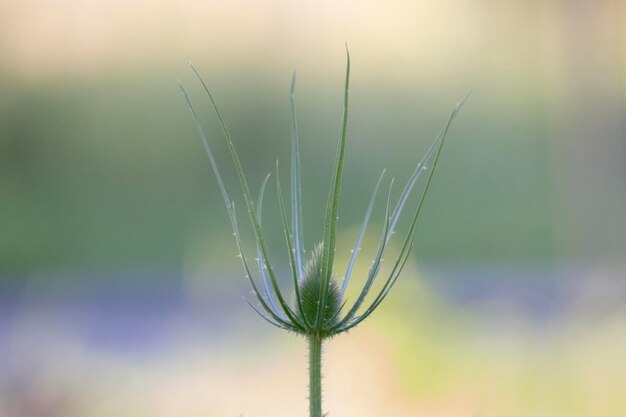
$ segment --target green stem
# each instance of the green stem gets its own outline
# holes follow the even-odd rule
[[[309,349],[309,401],[310,417],[322,417],[322,410],[321,406],[322,402],[321,373],[322,342],[322,338],[317,335],[308,335]]]

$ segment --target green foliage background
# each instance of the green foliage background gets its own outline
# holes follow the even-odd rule
[[[124,266],[130,267],[174,265],[182,263],[190,241],[209,239],[206,256],[215,264],[231,251],[227,222],[214,179],[177,90],[174,77],[185,71],[179,68],[167,76],[133,77],[129,76],[77,82],[59,81],[36,86],[14,84],[3,98],[1,120],[0,200],[3,207],[0,263],[6,268],[58,268]],[[477,87],[475,93],[455,126],[419,227],[415,256],[434,262],[485,261],[547,262],[556,255],[552,220],[558,215],[551,196],[553,186],[550,168],[549,126],[541,115],[542,98],[530,93],[516,99],[516,106]],[[459,88],[434,92],[418,88],[388,88],[359,81],[357,57],[346,161],[345,197],[342,201],[340,226],[358,225],[374,180],[383,167],[400,180],[405,179],[438,131],[451,105],[465,92]],[[264,174],[272,170],[276,158],[288,165],[289,139],[288,74],[263,77],[250,73],[211,74],[211,66],[202,66],[214,86],[251,181],[257,191]],[[306,241],[310,248],[321,225],[322,200],[328,183],[341,112],[337,88],[342,75],[323,81],[308,80],[304,70],[300,95]],[[223,143],[208,107],[203,107],[206,125],[230,188],[237,190],[236,178]],[[558,255],[574,256],[570,250]]]

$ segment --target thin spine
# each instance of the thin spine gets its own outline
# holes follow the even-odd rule
[[[340,294],[340,299],[343,299],[357,256],[361,246],[361,243],[365,235],[366,231],[376,198],[379,188],[386,170],[384,168],[379,177],[369,202],[357,239],[350,258],[344,278]]]
[[[304,259],[303,227],[301,193],[300,158],[299,139],[299,130],[298,128],[295,95],[296,77],[296,72],[294,71],[291,84],[290,93],[290,104],[292,119],[292,126],[291,130],[292,142],[291,171],[292,225],[293,236],[295,251],[295,257],[299,279],[301,279]]]
[[[340,331],[348,331],[356,326],[372,314],[373,312],[384,299],[395,282],[399,276],[400,273],[407,261],[410,256],[405,256],[400,264],[399,269],[395,275],[388,288],[381,290],[381,292],[375,299],[365,312],[348,323],[343,326]],[[409,247],[409,252],[413,246],[413,242]]]
[[[392,215],[391,228],[390,226],[391,232],[389,238],[393,235],[396,224],[401,214],[403,208],[412,190],[424,169],[427,163],[437,148],[437,144],[442,140],[444,135],[447,131],[447,127],[454,119],[458,111],[469,95],[469,92],[462,100],[458,102],[450,117],[448,124],[442,128],[436,138],[430,146],[427,151],[414,170],[403,190]]]
[[[260,292],[252,276],[251,271],[246,258],[243,252],[243,246],[240,238],[235,209],[234,202],[232,202],[232,224],[235,231],[236,242],[241,256],[240,256],[245,273],[251,285],[259,303],[272,318],[283,325],[289,328],[296,328],[291,322],[284,320],[273,311],[267,304],[260,294]]]
[[[306,329],[288,305],[284,298],[270,262],[268,252],[263,238],[261,232],[260,227],[252,199],[244,172],[239,157],[221,113],[209,89],[199,73],[191,63],[188,64],[203,86],[206,93],[218,118],[219,123],[228,145],[244,194],[244,198],[253,227],[254,232],[261,248],[261,252],[263,257],[275,292],[279,302],[284,312],[294,326],[303,331]]]
[[[340,328],[350,320],[355,315],[367,296],[379,271],[382,258],[384,254],[387,244],[387,238],[390,228],[390,206],[391,194],[394,180],[392,178],[388,193],[385,214],[385,219],[378,248],[375,257],[373,264],[369,271],[367,280],[361,292],[353,305],[340,322],[333,327],[333,331]]]
[[[265,265],[263,258],[258,240],[255,239],[257,248],[257,258],[259,273],[261,277],[266,296],[270,305],[276,314],[284,320],[285,318],[276,305],[271,291],[269,287],[267,275],[265,272]],[[265,178],[261,186],[257,203],[257,211],[260,224],[262,228],[262,211],[264,192],[271,173],[268,173]]]
[[[392,236],[397,222],[401,214],[403,208],[412,190],[424,169],[423,168],[432,155],[436,148],[436,144],[439,143],[441,132],[429,147],[426,153],[417,165],[407,182],[400,196],[392,215],[392,219],[390,228],[391,232],[389,238]]]
[[[323,281],[322,290],[320,298],[320,302],[322,306],[326,306],[328,289],[331,278],[335,244],[338,213],[338,208],[341,186],[347,129],[348,116],[350,68],[350,55],[346,44],[346,56],[347,62],[344,89],[344,100],[341,132],[335,164],[333,180],[334,185],[331,185],[331,190],[328,197],[325,216],[324,251],[322,275]],[[324,307],[318,310],[317,325],[321,326]]]
[[[387,295],[398,278],[408,259],[412,248],[414,244],[414,238],[416,231],[417,220],[420,213],[438,164],[443,146],[450,126],[452,121],[469,95],[466,95],[461,101],[457,103],[450,115],[444,127],[443,132],[442,139],[438,146],[434,161],[425,186],[419,201],[418,206],[412,219],[409,231],[397,260],[387,280],[378,295],[364,313],[360,316],[352,323],[342,328],[342,331],[351,329],[365,319],[377,308]]]
[[[288,223],[285,206],[283,198],[279,172],[278,161],[276,162],[276,185],[279,205],[285,240],[289,254],[289,258],[292,275],[297,307],[305,325],[310,328],[310,325],[303,311],[302,301],[300,293],[299,282],[296,259],[295,258],[294,249],[291,238]]]
[[[277,321],[285,325],[292,326],[288,322],[284,321],[274,313],[270,307],[265,302],[259,291],[253,278],[245,256],[238,228],[234,206],[234,202],[230,200],[227,193],[218,168],[216,162],[208,144],[204,130],[198,119],[197,114],[188,94],[182,84],[179,81],[179,86],[183,95],[199,135],[203,143],[204,147],[217,180],[220,191],[225,203],[238,250],[240,255],[246,276],[252,287],[255,295],[258,301],[265,310]]]
[[[247,299],[243,298],[249,306],[264,320],[274,326],[281,329],[291,331],[294,329],[285,326],[274,321],[268,317],[266,316],[260,311],[251,303]]]

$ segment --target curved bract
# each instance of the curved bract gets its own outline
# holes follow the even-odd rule
[[[368,318],[386,297],[398,278],[409,257],[414,241],[417,220],[436,168],[450,126],[466,98],[457,103],[437,137],[417,165],[404,187],[395,205],[391,205],[391,182],[387,196],[383,227],[374,259],[356,299],[346,306],[345,295],[385,172],[382,172],[374,188],[345,273],[340,286],[333,269],[339,206],[346,144],[349,102],[350,56],[347,52],[342,123],[329,193],[327,198],[321,242],[316,245],[306,260],[303,237],[298,123],[296,117],[295,89],[296,79],[295,72],[291,83],[290,100],[292,116],[291,140],[292,144],[290,218],[283,198],[277,163],[276,172],[276,186],[284,237],[288,249],[294,301],[290,303],[285,296],[286,292],[278,283],[263,235],[261,224],[262,201],[269,174],[263,183],[256,204],[250,192],[244,171],[232,139],[219,109],[209,89],[197,70],[190,62],[190,67],[202,85],[214,110],[225,138],[243,190],[244,200],[257,243],[258,277],[254,277],[241,241],[234,203],[228,196],[217,165],[193,105],[184,87],[180,86],[207,153],[225,203],[242,264],[257,304],[248,303],[265,320],[277,327],[321,340],[349,330]],[[423,173],[428,174],[401,245],[390,271],[369,303],[365,303],[381,270],[381,263],[407,201]]]

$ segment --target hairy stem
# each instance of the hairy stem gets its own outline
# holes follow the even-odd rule
[[[309,351],[309,401],[310,417],[322,417],[322,410],[321,406],[322,402],[321,371],[322,347],[322,338],[317,335],[308,335]]]

